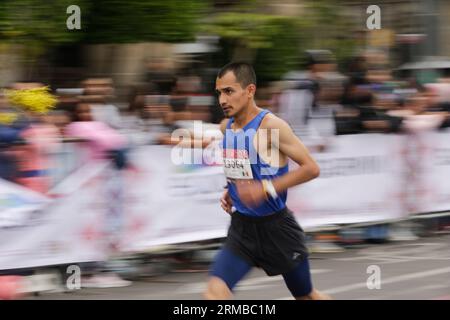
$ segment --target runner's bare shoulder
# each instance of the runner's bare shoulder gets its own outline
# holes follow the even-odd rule
[[[260,128],[265,129],[277,129],[288,128],[290,127],[288,123],[284,120],[272,113],[268,113],[263,119],[260,124]]]

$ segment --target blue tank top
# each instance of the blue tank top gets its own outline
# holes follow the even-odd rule
[[[242,168],[240,175],[242,175],[242,179],[246,179],[261,180],[265,179],[270,180],[288,173],[288,164],[282,167],[273,167],[263,161],[258,154],[254,146],[254,137],[265,115],[270,112],[267,110],[263,110],[245,126],[242,130],[232,131],[231,126],[235,119],[231,117],[227,124],[225,135],[223,141],[223,146],[224,166],[230,167],[230,166]],[[234,206],[239,213],[248,216],[264,216],[283,209],[286,207],[287,190],[278,195],[277,200],[270,197],[258,206],[254,208],[246,206],[239,198],[236,186],[234,179],[227,176],[227,180],[228,190]],[[233,161],[233,157],[244,158],[241,162],[237,162]],[[251,172],[246,172],[245,168],[251,168]],[[248,163],[250,167],[244,165]]]

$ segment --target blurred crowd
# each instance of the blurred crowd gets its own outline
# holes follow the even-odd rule
[[[81,82],[78,88],[53,88],[58,101],[56,108],[45,114],[15,109],[3,94],[0,98],[0,178],[18,183],[38,192],[45,193],[57,182],[50,172],[65,164],[57,163],[48,155],[60,152],[64,145],[75,144],[81,151],[81,163],[109,158],[120,168],[126,166],[126,152],[132,144],[127,133],[139,131],[144,143],[173,145],[180,142],[171,136],[172,131],[195,121],[216,125],[225,117],[213,94],[215,73],[188,67],[176,72],[166,70],[162,64],[154,63],[147,73],[144,82],[130,88],[128,102],[119,102],[116,96],[113,81],[107,78],[90,78]],[[286,74],[282,80],[259,86],[257,93],[257,104],[279,115],[290,123],[300,137],[306,140],[313,135],[334,135],[368,133],[401,133],[444,129],[450,126],[450,71],[444,68],[432,82],[420,83],[413,73],[400,76],[398,72],[389,68],[389,59],[383,52],[369,51],[356,56],[345,66],[338,67],[331,52],[324,50],[311,50],[306,52],[307,61],[304,70],[294,70]],[[41,87],[43,83],[12,83],[8,89],[27,89]],[[204,136],[199,136],[201,146],[206,146],[211,140]],[[192,143],[199,133],[192,131]]]
[[[449,128],[450,96],[450,69],[444,69],[440,70],[439,76],[430,83],[420,83],[414,73],[401,73],[390,68],[388,59],[383,52],[369,52],[356,56],[339,72],[331,53],[326,51],[311,51],[309,55],[308,63],[306,72],[292,72],[287,75],[285,83],[286,90],[280,94],[277,110],[281,110],[281,115],[294,126],[305,126],[318,115],[326,113],[333,118],[332,131],[335,135],[366,133],[392,133],[413,132],[425,130]]]
[[[114,106],[106,103],[107,97],[112,93],[112,89],[107,80],[99,80],[88,80],[82,83],[84,95],[71,100],[60,96],[56,109],[43,113],[14,107],[5,96],[2,96],[0,104],[0,114],[4,116],[0,123],[0,177],[19,184],[37,192],[46,194],[55,183],[52,179],[56,170],[66,163],[56,163],[54,155],[63,152],[64,143],[77,143],[80,148],[85,150],[82,161],[87,161],[107,158],[116,159],[116,155],[126,144],[125,140],[114,128],[115,122],[120,121],[119,111]],[[38,88],[44,85],[40,83],[13,83],[9,89],[16,90]],[[73,104],[73,108],[66,108],[67,103]]]

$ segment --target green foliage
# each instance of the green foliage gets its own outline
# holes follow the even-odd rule
[[[220,14],[215,17],[212,22],[203,26],[201,30],[206,33],[215,34],[226,40],[225,43],[235,47],[234,55],[228,59],[241,60],[246,60],[254,63],[258,74],[258,78],[263,81],[278,79],[286,72],[294,67],[299,54],[299,45],[301,25],[298,20],[294,18],[274,15],[251,13],[242,13],[230,12]]]
[[[262,82],[278,80],[289,71],[295,69],[299,66],[299,57],[301,54],[302,46],[300,30],[301,30],[301,26],[297,21],[290,19],[275,19],[270,27],[271,33],[271,45],[261,49],[257,52],[254,64],[258,72],[259,77]]]
[[[187,1],[177,0],[132,0],[128,1],[118,0],[98,0],[92,2],[92,8],[88,20],[88,28],[87,41],[97,43],[119,43],[152,41],[169,42],[181,42],[193,40],[196,33],[197,25],[197,21],[202,15],[207,7],[207,0],[191,0]]]
[[[351,31],[358,29],[352,20],[345,16],[343,10],[344,6],[338,2],[327,0],[309,0],[305,2],[305,11],[308,13],[303,17],[307,26],[306,31],[310,39],[306,39],[309,47],[315,49],[327,49],[332,51],[339,63],[345,61],[353,54],[356,47],[356,41]]]
[[[69,31],[66,26],[66,21],[69,15],[66,12],[67,7],[71,5],[78,5],[82,9],[87,8],[88,0],[52,0],[48,1],[34,0],[2,0],[0,3],[0,40],[13,42],[28,45],[32,47],[40,47],[56,45],[80,40],[83,36],[83,32]]]
[[[355,45],[348,31],[352,29],[351,23],[341,13],[342,6],[329,0],[302,0],[304,10],[301,16],[281,16],[270,13],[264,6],[268,2],[261,0],[245,0],[229,7],[230,12],[211,11],[213,0],[128,0],[1,0],[0,5],[0,51],[5,43],[11,42],[25,45],[25,55],[31,61],[53,47],[74,42],[105,43],[158,42],[182,42],[194,40],[196,34],[201,33],[219,35],[224,48],[223,55],[229,55],[224,60],[246,60],[254,63],[260,79],[264,81],[278,79],[286,72],[299,66],[302,60],[302,54],[305,49],[330,49],[340,61],[352,54]],[[66,8],[73,4],[81,7],[81,30],[67,30],[66,25],[67,15]]]
[[[273,36],[276,32],[277,23],[287,18],[262,14],[248,13],[242,13],[230,12],[218,15],[210,25],[204,25],[201,29],[202,31],[215,34],[226,39],[240,41],[251,49],[268,48],[272,47],[272,40]]]
[[[191,0],[187,1],[177,0],[54,0],[44,1],[40,0],[1,0],[0,5],[0,40],[25,44],[37,51],[43,51],[45,47],[79,41],[86,41],[96,43],[118,43],[151,41],[172,42],[180,42],[193,40],[197,27],[197,20],[208,6],[208,0]],[[81,30],[67,30],[66,21],[69,16],[66,12],[67,7],[71,5],[78,5],[81,10]]]
[[[289,71],[297,68],[303,64],[304,54],[305,49],[328,49],[332,51],[339,62],[343,61],[354,52],[355,42],[350,32],[354,27],[343,14],[342,10],[343,6],[330,0],[306,0],[301,2],[303,6],[303,13],[299,16],[279,16],[269,13],[263,9],[261,1],[253,0],[248,0],[234,8],[235,12],[225,12],[209,18],[207,23],[202,26],[201,30],[206,33],[218,35],[223,39],[222,43],[233,48],[227,60],[245,60],[253,63],[260,79],[267,81],[280,79],[282,75]]]
[[[37,60],[54,47],[61,45],[80,41],[84,35],[80,30],[69,31],[66,23],[69,16],[66,12],[67,8],[71,5],[78,5],[82,10],[81,15],[88,10],[88,0],[49,0],[45,1],[37,0],[2,0],[0,3],[0,51],[9,53],[11,44],[19,44],[21,52],[13,52],[24,58],[28,72],[30,78],[33,74],[33,66]]]

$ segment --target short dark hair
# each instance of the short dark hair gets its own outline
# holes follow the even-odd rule
[[[234,74],[238,83],[244,88],[251,84],[256,85],[256,76],[255,72],[253,68],[250,64],[243,62],[231,62],[222,67],[217,76],[218,78],[222,78],[224,75],[230,71]]]

